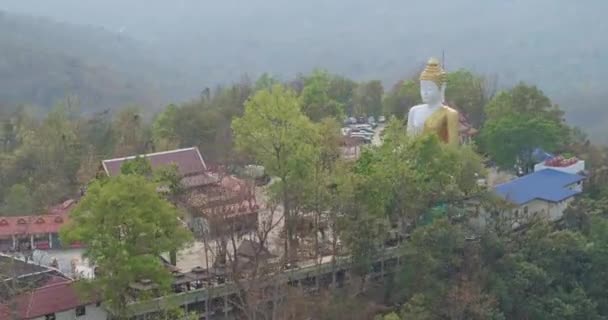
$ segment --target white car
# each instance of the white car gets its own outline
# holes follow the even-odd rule
[[[372,126],[369,124],[354,124],[356,125],[351,125],[351,128],[354,129],[362,129],[373,130]]]

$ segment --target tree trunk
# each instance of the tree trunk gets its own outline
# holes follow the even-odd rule
[[[177,252],[175,250],[171,250],[173,251],[170,251],[170,263],[174,266],[178,265],[177,264]]]
[[[283,185],[282,187],[283,207],[285,220],[286,240],[286,250],[285,254],[287,258],[287,262],[291,264],[295,263],[297,259],[297,240],[295,237],[295,219],[294,215],[292,211],[291,204],[289,198],[289,191],[285,181],[285,177],[281,177]]]

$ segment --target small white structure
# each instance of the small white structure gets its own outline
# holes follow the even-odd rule
[[[549,159],[535,165],[534,170],[535,172],[540,171],[546,169],[551,169],[567,173],[574,174],[578,174],[585,171],[585,160],[573,159],[573,161],[568,162],[560,161],[557,158],[557,163],[552,162],[553,159]]]

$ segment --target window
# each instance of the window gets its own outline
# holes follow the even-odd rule
[[[54,313],[50,314],[45,315],[45,320],[55,320],[56,318]]]
[[[84,316],[86,314],[86,310],[85,306],[80,306],[75,309],[76,316]]]
[[[523,210],[524,215],[527,215],[528,213],[528,206],[525,206]]]
[[[519,217],[519,210],[515,210],[514,215],[515,219],[518,219]]]

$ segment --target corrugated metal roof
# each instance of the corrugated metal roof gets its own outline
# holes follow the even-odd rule
[[[35,319],[46,315],[74,309],[79,306],[83,306],[97,301],[97,299],[84,298],[78,295],[72,280],[60,277],[51,277],[46,284],[42,286],[22,294],[16,297],[17,314],[20,319]],[[12,312],[6,304],[0,304],[0,318],[4,319],[4,315],[9,316]]]
[[[518,205],[522,205],[535,199],[538,199],[553,202],[560,202],[581,192],[567,188],[567,186],[582,181],[585,177],[579,175],[567,173],[551,169],[544,169],[499,185],[494,187],[494,191],[506,200]]]

